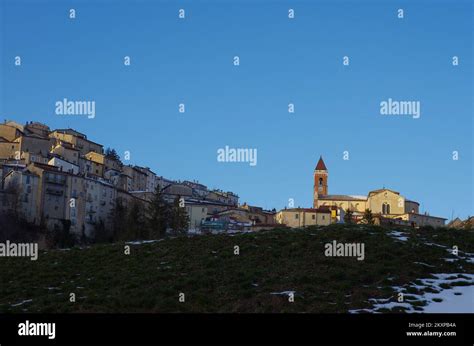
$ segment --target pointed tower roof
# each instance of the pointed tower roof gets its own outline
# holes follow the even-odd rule
[[[320,156],[320,158],[316,166],[315,170],[327,170],[327,169],[324,162],[322,158],[322,156]]]

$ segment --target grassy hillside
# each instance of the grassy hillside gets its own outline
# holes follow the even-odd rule
[[[451,261],[444,260],[452,257],[445,247],[459,246],[461,258],[467,252],[474,253],[474,231],[458,230],[411,230],[370,226],[354,226],[335,225],[327,227],[313,227],[303,230],[280,229],[269,231],[231,235],[211,235],[168,239],[146,244],[130,245],[131,255],[124,255],[124,243],[41,252],[37,261],[32,261],[28,258],[0,258],[0,312],[315,312],[330,313],[370,307],[369,298],[388,298],[395,295],[394,286],[402,286],[421,278],[430,278],[432,273],[474,273],[474,263],[462,259]],[[355,258],[328,257],[324,256],[324,244],[334,240],[341,242],[363,242],[365,246],[365,260],[359,261]],[[295,302],[291,303],[285,294],[272,294],[283,291],[295,291]],[[394,236],[393,230],[403,231],[408,240]],[[185,293],[185,303],[180,303],[177,298],[180,292]],[[76,293],[76,303],[69,302],[70,292]],[[234,245],[240,246],[240,255],[234,255]],[[416,309],[421,311],[424,302],[415,302]],[[462,280],[459,285],[471,284]],[[404,311],[398,307],[390,311]]]

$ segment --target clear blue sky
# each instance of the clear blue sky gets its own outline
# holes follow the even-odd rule
[[[385,186],[421,203],[421,210],[450,219],[452,213],[463,218],[473,214],[473,12],[472,1],[170,1],[48,1],[0,0],[0,81],[0,117],[20,121],[41,121],[54,128],[72,127],[87,134],[90,139],[124,152],[131,151],[131,163],[151,167],[157,174],[174,179],[196,179],[209,186],[239,193],[240,201],[269,208],[283,208],[292,197],[296,206],[312,206],[313,169],[322,154],[329,170],[329,192],[333,194],[361,194]],[[421,118],[386,117],[379,115],[379,103],[388,99],[421,101]],[[96,119],[56,115],[54,103],[63,99],[96,101]],[[217,149],[226,146],[258,149],[258,164],[254,168],[245,163],[218,163],[216,157]],[[296,18],[290,21],[286,15],[289,7],[296,9]],[[187,19],[178,20],[178,8],[185,8]],[[289,101],[296,105],[295,115],[286,112]],[[22,59],[22,67],[14,67],[14,58],[18,54]],[[186,114],[177,113],[180,102],[186,103]],[[240,55],[241,66],[233,67],[232,58]],[[69,20],[69,8],[76,9],[76,20]],[[405,10],[404,20],[397,19],[398,7]],[[342,66],[343,55],[350,56],[350,66]],[[459,56],[459,67],[451,66],[453,55]],[[350,161],[342,160],[343,150],[350,151]],[[125,55],[131,56],[131,66],[123,66]],[[459,161],[452,161],[453,150],[459,150]]]

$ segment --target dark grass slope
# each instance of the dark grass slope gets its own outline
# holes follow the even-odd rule
[[[313,227],[303,230],[278,229],[270,231],[232,235],[212,235],[167,239],[149,244],[131,245],[131,255],[124,255],[124,243],[41,252],[36,262],[26,258],[0,258],[0,312],[287,312],[346,313],[349,309],[370,308],[369,298],[386,298],[395,294],[392,286],[402,286],[420,278],[429,278],[431,273],[474,273],[474,265],[465,261],[447,262],[445,258],[452,257],[445,248],[424,244],[430,242],[451,247],[456,244],[461,251],[474,252],[474,231],[441,229],[435,230],[397,229],[407,233],[409,241],[400,241],[387,234],[396,228],[384,228],[372,226],[335,225],[327,227]],[[324,244],[335,240],[342,242],[365,242],[365,259],[328,257],[324,256]],[[288,301],[288,296],[271,294],[271,292],[296,291],[294,304]],[[185,293],[185,303],[180,303],[177,298],[180,292]],[[76,303],[68,302],[71,291],[76,294]],[[234,255],[234,245],[240,246],[240,255]],[[397,308],[391,311],[404,311]]]

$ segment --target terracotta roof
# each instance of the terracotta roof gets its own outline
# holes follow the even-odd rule
[[[320,158],[316,166],[315,170],[327,170],[327,169],[324,162],[322,158],[322,156],[320,156]]]

